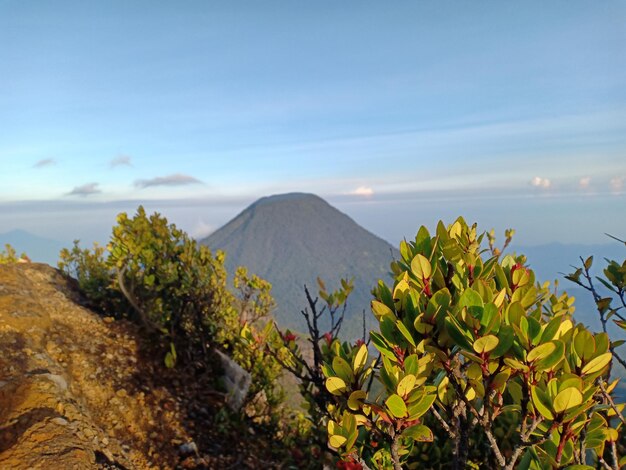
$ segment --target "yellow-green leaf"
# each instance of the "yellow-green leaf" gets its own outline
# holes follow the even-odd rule
[[[357,374],[363,367],[366,364],[368,355],[367,346],[364,344],[362,344],[357,352],[354,357],[352,363],[354,373]]]
[[[477,339],[473,345],[474,350],[478,353],[488,353],[496,348],[499,343],[499,338],[493,335],[488,335]]]
[[[363,401],[367,395],[365,391],[361,390],[358,390],[351,393],[348,402],[348,406],[351,410],[355,411],[359,409],[363,403]]]
[[[492,383],[492,387],[499,391],[501,393],[503,393],[505,389],[508,380],[510,376],[510,372],[509,370],[505,370],[505,371],[498,373],[494,378]]]
[[[432,442],[434,438],[433,433],[428,427],[424,425],[419,424],[410,427],[404,430],[401,436],[404,438],[410,438],[417,442]]]
[[[434,395],[426,395],[416,402],[412,404],[408,407],[409,419],[412,420],[418,419],[420,417],[429,410],[432,405],[438,396]]]
[[[605,431],[607,438],[608,442],[617,442],[619,438],[619,434],[617,430],[613,428],[606,428]]]
[[[346,384],[344,380],[338,377],[329,377],[326,381],[326,387],[331,394],[339,396],[344,392],[345,392],[347,388]]]
[[[341,435],[335,434],[330,436],[329,441],[330,446],[334,448],[339,448],[346,443],[347,439],[347,438]]]
[[[577,406],[581,404],[583,400],[582,394],[577,388],[573,387],[568,387],[560,392],[554,399],[553,406],[555,412],[558,413],[562,413],[562,412]]]
[[[545,418],[549,420],[553,420],[554,416],[548,405],[549,403],[549,397],[540,389],[534,386],[531,386],[531,394],[532,402],[536,410]]]
[[[391,309],[385,304],[381,302],[376,300],[372,300],[371,305],[371,309],[374,314],[379,320],[383,317],[388,316],[392,318],[396,318],[395,317]]]
[[[535,362],[535,368],[538,370],[548,370],[553,368],[561,362],[564,357],[565,349],[565,345],[563,341],[559,340],[553,340],[552,342],[555,346],[554,350],[550,354],[545,357],[541,358]]]
[[[597,357],[593,359],[588,363],[583,368],[581,372],[584,375],[588,375],[593,374],[600,371],[607,365],[608,365],[612,358],[612,354],[609,352],[602,354]]]
[[[336,374],[337,375],[346,382],[351,382],[353,377],[352,367],[342,358],[338,356],[334,356],[332,363],[332,367]]]
[[[397,390],[398,395],[402,397],[406,397],[410,391],[412,391],[416,383],[416,379],[415,375],[410,374],[406,376],[398,383]]]
[[[556,344],[552,342],[547,342],[549,343],[542,344],[533,349],[528,353],[527,358],[527,362],[532,362],[538,359],[542,359],[546,357],[552,353],[556,348]]]
[[[339,425],[333,420],[329,420],[327,426],[327,430],[329,435],[333,435],[338,433],[339,431]]]
[[[399,418],[404,418],[407,414],[407,408],[405,402],[399,395],[393,394],[386,399],[385,403],[387,408],[393,416]]]
[[[411,269],[414,274],[419,278],[423,280],[431,277],[431,266],[429,260],[422,255],[418,253],[411,262]]]

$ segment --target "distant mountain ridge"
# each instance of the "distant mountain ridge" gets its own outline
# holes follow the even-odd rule
[[[567,287],[569,283],[563,279],[562,273],[569,273],[573,271],[572,265],[581,266],[580,256],[584,259],[590,256],[594,256],[593,272],[600,275],[606,264],[604,258],[623,260],[626,255],[626,249],[622,243],[607,238],[607,243],[599,244],[565,244],[556,242],[532,246],[520,246],[512,245],[508,252],[515,252],[526,255],[530,266],[536,273],[538,280],[545,281],[552,281],[558,278],[562,283],[563,287]]]
[[[283,326],[303,331],[306,326],[299,312],[307,305],[302,285],[307,285],[313,295],[317,293],[317,277],[322,278],[329,289],[333,289],[342,277],[354,278],[354,290],[349,300],[349,307],[344,331],[353,338],[362,334],[362,311],[365,310],[368,327],[373,319],[370,310],[371,290],[380,278],[390,283],[389,266],[394,257],[399,257],[398,251],[385,241],[361,227],[348,216],[313,194],[299,193],[290,193],[261,198],[251,205],[220,229],[201,241],[212,249],[221,249],[227,253],[226,266],[230,273],[239,265],[247,266],[250,271],[259,275],[273,284],[272,293],[277,302],[276,319]]]

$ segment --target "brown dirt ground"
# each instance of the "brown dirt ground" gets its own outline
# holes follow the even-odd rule
[[[135,326],[127,322],[100,317],[84,307],[73,283],[58,271],[46,265],[34,264],[0,265],[0,468],[23,469],[74,469],[263,468],[280,468],[272,459],[272,443],[250,428],[235,436],[226,434],[216,426],[214,417],[223,405],[223,397],[213,391],[202,377],[186,377],[179,372],[164,370],[161,355],[149,353],[149,345],[142,344]],[[198,452],[181,456],[180,445],[192,441],[197,444]]]

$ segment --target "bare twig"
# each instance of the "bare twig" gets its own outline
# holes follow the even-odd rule
[[[619,461],[617,453],[617,448],[616,443],[615,441],[611,441],[611,455],[613,459],[614,466],[613,467],[614,470],[619,470]]]
[[[484,431],[491,445],[491,447],[501,468],[504,468],[506,465],[506,459],[502,454],[500,450],[496,440],[491,431],[490,425],[488,429],[486,427]]]
[[[603,458],[599,456],[598,459],[599,463],[602,464],[603,468],[604,468],[607,470],[614,470]]]
[[[394,470],[402,470],[402,467],[400,463],[399,448],[399,434],[395,434],[392,439],[391,448],[391,453]]]
[[[609,404],[616,415],[622,423],[626,425],[626,420],[622,414],[618,410],[615,404],[613,399],[607,391],[605,385],[604,379],[601,376],[598,380],[598,383],[601,390],[602,394]]]
[[[456,434],[449,425],[438,412],[435,407],[431,407],[431,411],[435,417],[439,422],[443,429],[447,432],[451,439],[455,439],[456,438]]]

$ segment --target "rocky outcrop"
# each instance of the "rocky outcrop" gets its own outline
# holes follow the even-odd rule
[[[79,305],[80,300],[70,282],[56,270],[46,265],[32,264],[0,265],[0,468],[23,469],[68,469],[107,468],[129,469],[174,468],[179,463],[178,446],[192,440],[182,423],[179,400],[165,388],[149,383],[153,366],[140,358],[137,332],[131,324],[100,317]]]

